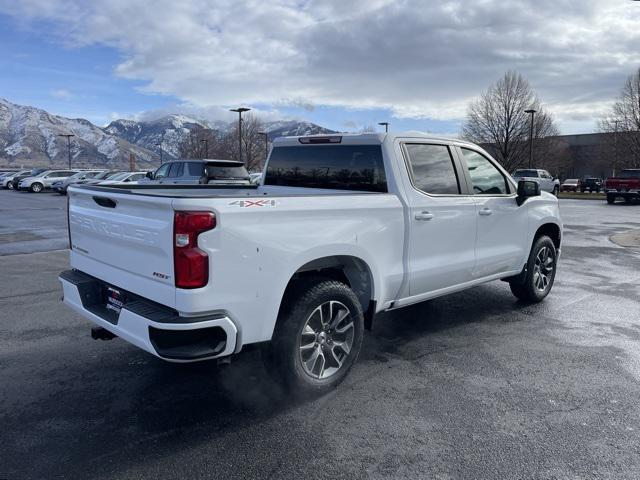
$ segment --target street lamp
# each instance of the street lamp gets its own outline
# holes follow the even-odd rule
[[[616,176],[616,172],[618,161],[618,153],[617,142],[618,126],[621,120],[615,120],[613,121],[614,125],[614,156],[613,175],[611,176],[615,177]]]
[[[263,135],[264,136],[265,146],[265,163],[268,156],[268,132],[258,132],[259,135]]]
[[[157,146],[158,146],[160,150],[160,160],[161,166],[163,163],[163,154],[162,143],[158,143],[154,145]]]
[[[208,158],[208,139],[201,139],[200,142],[205,144],[205,153],[203,157],[204,159]]]
[[[241,108],[234,109],[230,109],[231,112],[237,112],[239,115],[239,122],[238,126],[239,130],[239,139],[238,137],[239,145],[239,161],[242,161],[242,113],[251,110],[250,108],[240,107]]]
[[[68,168],[71,169],[71,159],[70,142],[70,138],[76,135],[72,134],[58,134],[58,136],[67,138],[68,154]]]
[[[379,122],[378,125],[386,127],[385,128],[385,133],[387,133],[388,132],[389,122]]]
[[[529,154],[529,169],[533,168],[532,167],[533,161],[533,143],[534,121],[534,116],[536,112],[537,111],[533,109],[529,109],[524,111],[525,113],[530,114],[531,114],[530,131]]]

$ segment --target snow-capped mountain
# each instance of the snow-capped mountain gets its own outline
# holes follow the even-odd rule
[[[158,166],[161,148],[165,159],[179,157],[180,145],[194,133],[207,129],[228,133],[235,128],[237,122],[205,121],[183,115],[171,114],[155,120],[139,121],[119,119],[102,128],[84,119],[73,119],[51,114],[39,108],[15,104],[0,98],[0,165],[12,167],[66,166],[68,161],[67,140],[59,134],[72,134],[71,144],[72,166],[77,167],[98,166],[112,168],[128,168],[130,153],[135,154],[139,168]],[[337,133],[310,122],[293,120],[264,122],[264,129],[268,134],[270,140],[280,136],[323,134]]]
[[[155,120],[143,121],[126,120],[122,119],[111,122],[104,130],[109,133],[115,135],[143,148],[159,153],[162,144],[163,155],[175,158],[179,157],[179,146],[192,134],[207,129],[225,133],[231,131],[236,125],[235,121],[227,123],[222,121],[211,122],[182,115],[171,114]],[[306,121],[289,120],[266,122],[264,128],[271,140],[280,136],[321,134],[327,134],[336,132]]]
[[[71,143],[72,166],[78,167],[87,166],[100,166],[118,168],[129,166],[129,153],[134,153],[139,166],[144,167],[158,163],[158,156],[154,153],[131,143],[120,137],[109,133],[85,119],[71,119],[51,114],[35,107],[17,105],[0,98],[0,163],[10,166],[66,166],[68,162],[67,140],[59,134],[72,134]]]
[[[265,125],[265,131],[267,132],[270,139],[282,136],[295,136],[319,134],[331,134],[336,132],[307,121],[286,120],[284,121],[279,121],[267,122]]]
[[[110,123],[104,130],[110,134],[115,135],[143,148],[159,153],[161,144],[164,155],[175,158],[179,157],[179,146],[191,133],[210,127],[204,122],[182,115],[168,115],[159,119],[148,121],[116,120]]]

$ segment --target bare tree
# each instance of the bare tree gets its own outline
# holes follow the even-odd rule
[[[462,136],[471,141],[485,146],[507,170],[511,171],[527,163],[529,154],[530,116],[524,111],[531,108],[537,111],[534,117],[534,148],[538,158],[546,153],[543,143],[535,140],[559,134],[552,115],[545,111],[527,80],[517,73],[509,71],[475,101],[470,104],[465,122],[462,128]]]
[[[239,156],[238,127],[237,122],[232,129],[225,133],[210,129],[200,128],[193,131],[180,145],[179,150],[181,158],[201,158],[232,159],[237,160]],[[260,134],[264,129],[264,123],[253,115],[248,115],[243,118],[242,129],[242,159],[249,171],[260,171],[264,165],[265,159],[264,136]]]
[[[608,133],[607,138],[608,142],[613,148],[613,167],[614,173],[618,166],[625,167],[640,168],[640,68],[627,78],[622,88],[620,95],[614,103],[611,109],[610,116],[599,123],[599,130],[604,133]]]

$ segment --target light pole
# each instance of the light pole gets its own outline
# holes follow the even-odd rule
[[[205,146],[205,153],[203,157],[203,159],[209,158],[208,157],[208,139],[201,139],[200,141],[201,145],[203,142]]]
[[[615,120],[613,121],[614,125],[614,156],[613,175],[611,176],[615,177],[616,175],[616,171],[618,160],[617,138],[618,129],[618,125],[620,122],[620,120]]]
[[[268,156],[268,132],[258,132],[258,134],[264,136],[265,146],[265,163]]]
[[[238,137],[239,145],[239,161],[242,161],[242,113],[250,110],[250,108],[240,107],[241,108],[234,109],[230,109],[230,111],[239,113],[239,122],[238,126],[239,132],[239,139]]]
[[[536,112],[537,111],[533,109],[529,109],[524,111],[525,113],[530,114],[531,114],[530,133],[529,146],[529,167],[527,168],[531,169],[532,168],[533,160],[533,144],[534,122],[534,116]]]
[[[378,125],[386,127],[385,128],[385,133],[388,133],[389,122],[379,122]]]
[[[162,167],[163,161],[163,154],[162,143],[158,143],[154,145],[157,146],[160,148],[160,161]]]
[[[71,159],[70,142],[70,138],[76,135],[72,134],[58,134],[58,136],[67,138],[68,156],[68,168],[71,169]]]

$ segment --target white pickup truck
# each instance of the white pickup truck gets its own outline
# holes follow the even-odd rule
[[[71,186],[69,190],[70,269],[61,274],[65,303],[100,327],[97,337],[117,336],[167,361],[188,362],[224,357],[237,353],[249,345],[261,343],[268,371],[290,388],[317,393],[339,384],[358,357],[365,328],[370,327],[376,313],[391,310],[499,279],[508,281],[515,296],[526,302],[540,302],[552,289],[560,248],[562,229],[557,199],[532,181],[515,182],[485,151],[473,144],[411,132],[403,134],[372,134],[294,137],[275,139],[260,186],[176,185]]]

